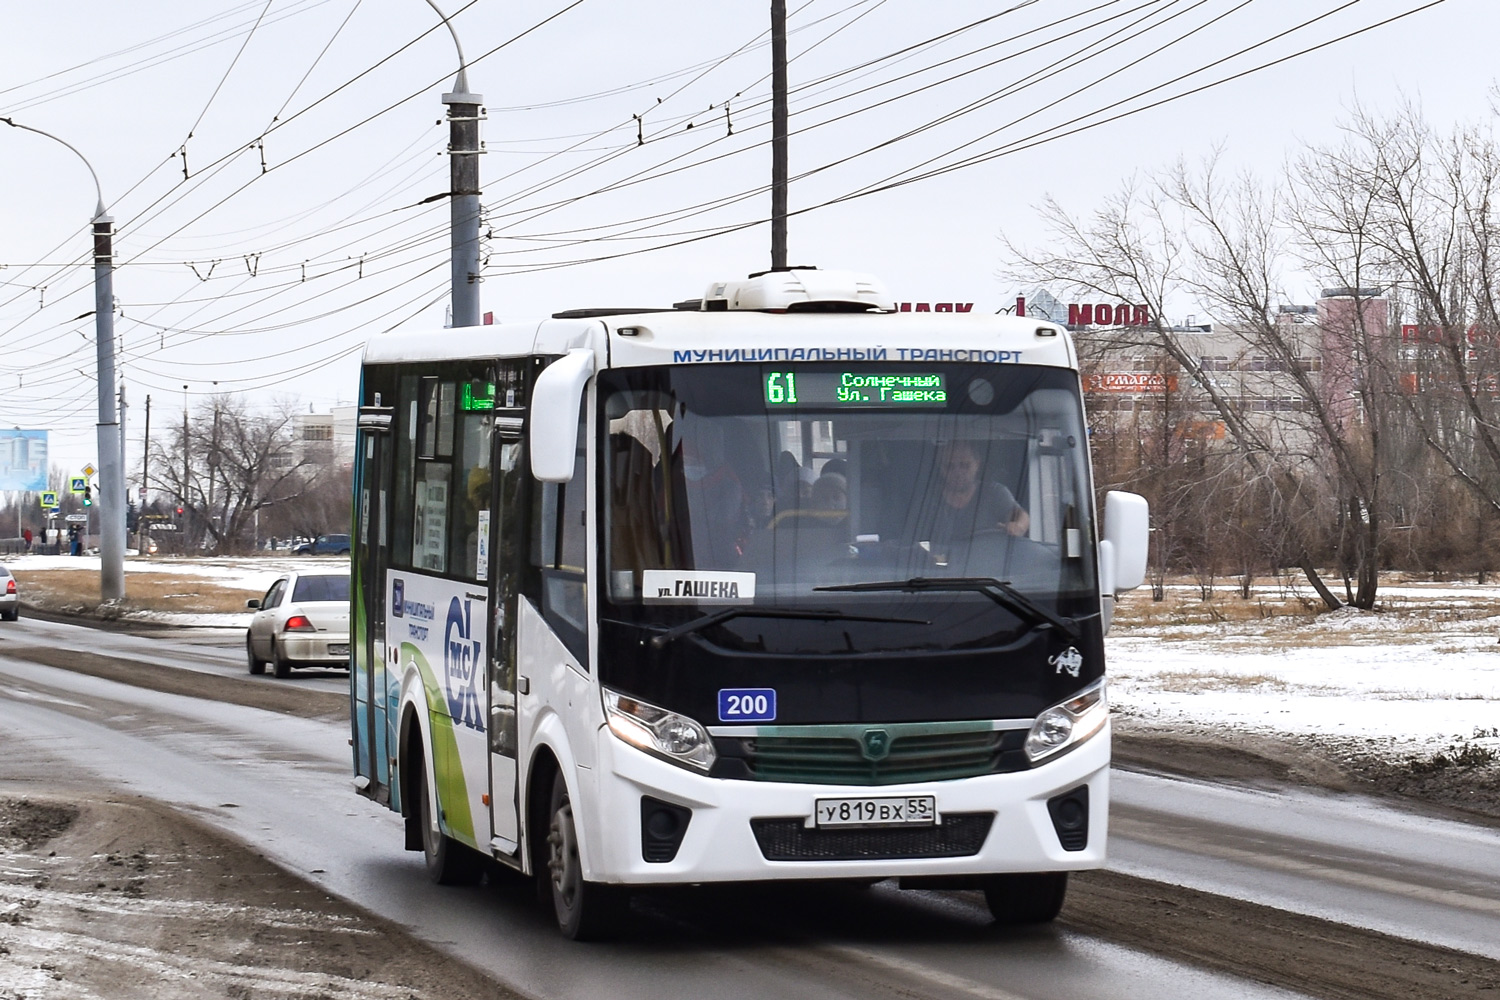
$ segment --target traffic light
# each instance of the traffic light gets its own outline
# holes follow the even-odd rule
[[[93,505],[91,493],[92,488],[91,484],[86,484],[82,496],[82,505],[85,507],[89,507]]]
[[[184,512],[184,507],[180,505],[175,508],[177,516],[181,516]]]

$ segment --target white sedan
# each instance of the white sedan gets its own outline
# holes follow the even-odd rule
[[[247,607],[256,611],[247,632],[246,644],[249,673],[264,674],[267,662],[272,663],[277,678],[288,677],[293,667],[327,667],[348,668],[350,656],[349,621],[350,575],[338,573],[290,573],[273,583],[263,598],[247,600]]]

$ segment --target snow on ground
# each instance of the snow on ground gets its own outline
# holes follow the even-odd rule
[[[1400,610],[1364,612],[1349,608],[1308,619],[1275,618],[1223,624],[1119,628],[1106,639],[1111,700],[1117,711],[1153,724],[1222,727],[1264,733],[1374,741],[1398,751],[1435,750],[1468,740],[1500,750],[1500,617],[1464,617],[1448,610],[1495,602],[1494,588],[1441,588],[1392,588]]]
[[[139,573],[203,576],[224,587],[262,592],[280,575],[293,571],[326,570],[336,567],[348,569],[348,557],[301,557],[287,556],[259,558],[183,558],[155,557],[147,559],[129,558],[125,560],[126,577]],[[2,562],[10,568],[22,570],[76,570],[99,573],[100,556],[34,555],[7,556]]]

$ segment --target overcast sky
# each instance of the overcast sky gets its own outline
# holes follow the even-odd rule
[[[453,41],[426,0],[80,0],[67,4],[8,4],[0,40],[0,116],[58,135],[92,162],[117,227],[120,370],[129,395],[129,475],[139,477],[144,397],[153,397],[153,426],[180,419],[183,405],[217,391],[249,392],[258,406],[280,396],[320,410],[355,399],[360,345],[386,328],[442,327],[447,299],[447,202],[418,203],[448,190],[442,98],[458,65]],[[1352,102],[1381,113],[1414,99],[1439,128],[1488,120],[1500,2],[1358,0],[789,0],[792,108],[791,262],[876,272],[901,299],[974,302],[980,311],[1006,306],[1012,289],[996,278],[1001,230],[1023,244],[1042,239],[1034,206],[1047,194],[1085,212],[1130,176],[1223,145],[1232,165],[1272,174],[1299,143],[1331,141]],[[507,319],[593,305],[664,305],[769,264],[769,5],[726,1],[436,0],[455,25],[488,112],[481,172],[489,234],[483,308]],[[96,457],[92,275],[86,231],[96,199],[88,172],[72,152],[40,135],[0,128],[0,425],[51,429],[53,461],[73,469]],[[1186,97],[1151,105],[1412,11],[1411,16]]]

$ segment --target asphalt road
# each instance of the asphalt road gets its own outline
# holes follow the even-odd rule
[[[977,895],[902,891],[884,883],[867,890],[691,890],[648,897],[635,906],[636,924],[627,942],[583,947],[561,940],[523,882],[458,890],[428,883],[418,856],[402,851],[399,818],[353,793],[346,725],[126,685],[8,656],[0,641],[0,723],[7,735],[7,771],[66,784],[84,781],[148,796],[194,812],[317,884],[398,923],[526,994],[546,998],[699,996],[816,998],[891,997],[1077,998],[1269,998],[1301,995],[1210,972],[1121,945],[1110,932],[1083,934],[1059,926],[1008,933],[994,929]],[[1116,772],[1112,864],[1124,871],[1494,957],[1500,938],[1500,832],[1420,817],[1363,800],[1215,785]],[[140,637],[25,619],[0,634],[1,640],[78,649],[197,671],[245,677],[240,636],[171,633]],[[348,682],[338,674],[262,681],[342,693]]]
[[[18,640],[47,644],[54,649],[106,654],[213,675],[249,678],[245,647],[245,630],[218,628],[144,628],[131,632],[101,629],[70,622],[25,617],[6,628]],[[276,685],[294,684],[301,688],[345,695],[348,690],[348,673],[344,670],[297,668],[289,679],[277,681],[268,673],[257,679]]]

